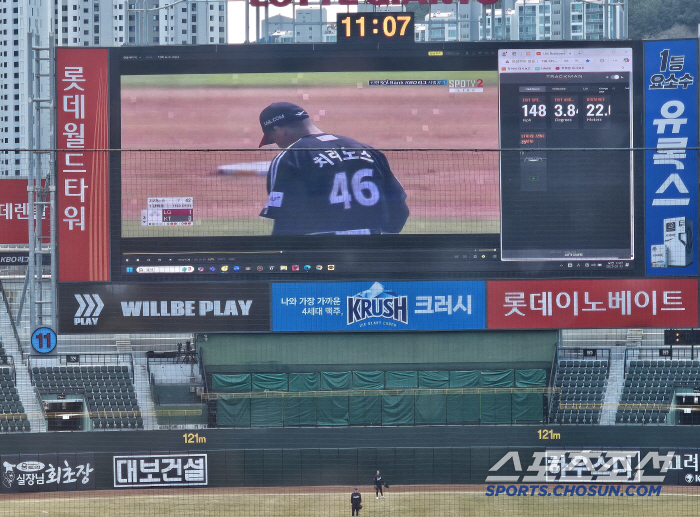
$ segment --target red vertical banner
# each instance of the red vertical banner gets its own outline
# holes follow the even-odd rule
[[[487,286],[488,328],[493,329],[597,328],[654,327],[698,327],[698,281],[694,279],[636,279],[632,280],[612,279],[596,280],[564,280],[488,281]]]
[[[0,183],[0,243],[7,244],[28,244],[29,240],[28,226],[29,212],[27,196],[27,187],[28,183],[26,179],[2,179]],[[49,209],[47,205],[42,210],[42,219],[44,221],[43,232],[46,236],[49,231]],[[35,211],[40,208],[35,206]]]
[[[99,150],[108,148],[108,49],[57,48],[56,52],[57,66],[57,108],[58,190],[57,214],[58,222],[58,253],[59,281],[109,281],[109,207],[108,152]]]

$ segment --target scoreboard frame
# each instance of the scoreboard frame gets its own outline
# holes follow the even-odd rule
[[[644,276],[643,158],[640,152],[634,152],[634,224],[633,228],[634,258],[623,266],[592,270],[569,265],[563,260],[558,269],[535,261],[517,262],[491,261],[456,265],[452,252],[458,249],[475,250],[474,257],[484,258],[478,250],[499,249],[500,234],[439,235],[314,236],[282,237],[238,237],[123,238],[121,224],[121,153],[110,152],[110,275],[112,281],[202,281],[201,276],[164,274],[157,277],[126,274],[124,259],[126,253],[161,255],[189,249],[209,249],[226,254],[243,251],[261,257],[276,253],[315,258],[299,258],[297,263],[313,265],[293,280],[350,280],[380,275],[392,279],[437,279],[562,278],[575,277],[594,278],[617,277],[628,278]],[[632,48],[636,65],[632,79],[634,86],[632,121],[634,138],[632,148],[641,148],[643,140],[642,42],[627,41],[582,42],[506,42],[420,44],[409,47],[389,42],[370,48],[325,44],[287,45],[109,48],[110,149],[121,149],[121,118],[120,82],[123,75],[187,73],[191,74],[228,73],[382,71],[403,71],[498,70],[497,52],[503,48]],[[241,268],[237,275],[216,276],[217,281],[290,280],[290,274],[274,269],[260,258],[261,265],[247,273]],[[395,266],[395,270],[375,269],[373,260],[384,260],[388,257]],[[354,268],[340,266],[344,257],[353,257]],[[317,264],[324,264],[323,270],[312,267]],[[326,266],[333,263],[333,272]],[[402,264],[411,265],[402,270]]]

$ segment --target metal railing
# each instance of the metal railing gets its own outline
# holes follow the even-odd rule
[[[48,356],[29,356],[27,367],[33,384],[34,381],[32,369],[34,366],[39,367],[73,367],[96,366],[129,366],[129,373],[132,384],[134,381],[134,359],[131,353],[125,354],[75,354]]]
[[[670,366],[673,361],[684,360],[695,360],[699,359],[699,354],[694,345],[670,345],[666,346],[635,348],[626,348],[625,353],[624,375],[627,376],[630,362],[634,360],[649,361],[659,361],[668,362]]]

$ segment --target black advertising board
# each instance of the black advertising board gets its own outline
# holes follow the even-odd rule
[[[113,456],[114,481],[114,488],[167,487],[208,486],[207,454],[198,454],[194,453],[184,454],[172,453],[168,454],[117,455]]]
[[[97,333],[134,332],[154,333],[165,332],[250,332],[270,330],[270,286],[265,283],[235,283],[205,283],[127,284],[66,283],[59,284],[58,294],[59,308],[59,332],[63,334]]]
[[[0,457],[2,465],[2,493],[24,492],[57,491],[95,490],[95,462],[93,453],[61,453],[59,454],[26,454],[4,455]]]

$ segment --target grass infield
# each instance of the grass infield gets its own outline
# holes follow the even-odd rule
[[[320,517],[350,515],[350,495],[353,487],[269,487],[261,488],[147,489],[135,489],[82,492],[53,492],[0,495],[0,516],[38,516],[49,515],[57,517],[94,516],[106,517],[127,515],[131,517],[178,516]],[[594,516],[637,517],[674,517],[698,515],[700,487],[663,487],[660,495],[645,497],[531,497],[485,496],[486,487],[474,485],[439,485],[415,486],[394,486],[386,490],[386,498],[376,500],[372,486],[359,486],[364,499],[361,517],[386,516],[416,517],[431,516],[446,517],[483,516],[531,517],[573,515],[580,517]]]

